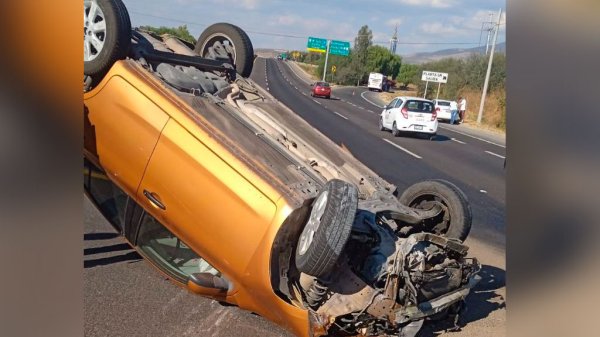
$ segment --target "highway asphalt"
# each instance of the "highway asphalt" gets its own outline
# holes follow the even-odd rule
[[[378,130],[377,123],[381,109],[365,100],[360,94],[367,89],[350,87],[334,88],[332,99],[310,97],[310,85],[290,62],[266,58],[257,58],[251,78],[261,86],[268,89],[271,94],[336,143],[349,149],[352,154],[389,182],[396,184],[401,191],[416,182],[426,179],[446,179],[460,187],[466,194],[471,204],[473,212],[473,224],[471,236],[499,248],[503,248],[505,244],[505,179],[504,158],[506,154],[505,145],[494,139],[486,139],[479,135],[471,135],[457,126],[440,124],[437,137],[432,141],[422,138],[411,136],[393,137],[390,132]]]

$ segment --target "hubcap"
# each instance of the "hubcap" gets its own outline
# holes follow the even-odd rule
[[[104,13],[98,5],[96,0],[88,0],[84,2],[84,61],[91,61],[95,59],[104,47],[106,36],[106,25]]]
[[[314,235],[321,223],[321,219],[324,213],[327,202],[328,196],[328,191],[323,191],[314,202],[310,217],[306,225],[301,234],[299,242],[299,247],[298,254],[301,255],[305,254],[308,249],[313,241]]]

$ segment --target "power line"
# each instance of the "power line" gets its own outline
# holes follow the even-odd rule
[[[302,39],[306,39],[310,36],[285,33],[263,32],[264,31],[248,30],[244,29],[246,33],[269,36],[285,37],[289,38]],[[149,14],[135,11],[128,11],[131,13],[143,16],[156,18],[171,21],[185,24],[206,27],[210,25],[201,23],[200,23],[177,19]],[[475,45],[478,43],[466,42],[404,42],[398,41],[397,44],[406,45]],[[386,45],[388,42],[377,41],[373,41],[374,44],[382,44]],[[367,35],[356,35],[359,36],[369,36]]]

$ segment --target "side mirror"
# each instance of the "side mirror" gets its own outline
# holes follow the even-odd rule
[[[228,282],[224,278],[213,275],[209,273],[193,273],[188,280],[188,287],[192,292],[204,295],[213,296],[226,296],[229,286]]]

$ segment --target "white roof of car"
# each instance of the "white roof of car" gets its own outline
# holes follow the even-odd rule
[[[431,102],[431,100],[418,97],[406,96],[398,96],[395,98],[399,98],[403,100],[409,100],[407,99],[414,100],[423,101],[427,102]]]

